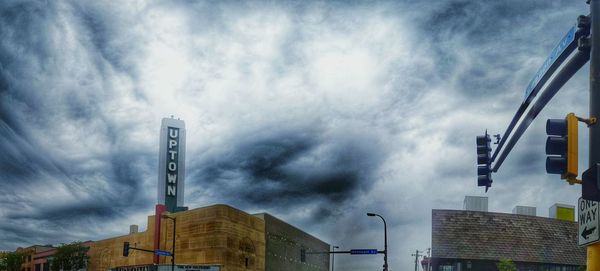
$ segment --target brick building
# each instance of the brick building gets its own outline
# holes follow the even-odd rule
[[[33,246],[38,248],[29,258],[29,268],[33,271],[49,271],[52,258],[57,253],[57,248],[49,245],[44,246]],[[86,241],[79,244],[84,247],[88,247],[94,242],[90,241]]]
[[[296,271],[329,270],[329,256],[325,254],[301,257],[302,252],[318,252],[329,251],[328,244],[268,214],[260,214],[252,215],[226,205],[215,205],[171,214],[176,220],[175,262],[177,270],[217,270],[222,271],[245,270],[269,271],[284,270]],[[129,242],[132,247],[142,248],[152,250],[154,237],[154,216],[149,216],[147,230],[143,232],[132,232],[128,235],[97,241],[90,245],[90,262],[88,270],[102,271],[109,270],[127,271],[132,270],[170,270],[170,257],[159,257],[159,265],[153,265],[153,253],[131,250],[128,257],[122,256],[123,242]],[[171,251],[173,237],[171,220],[163,219],[161,223],[160,242],[160,250]]]
[[[50,245],[34,245],[24,248],[17,248],[16,252],[23,253],[25,257],[23,262],[21,266],[21,271],[37,271],[39,270],[35,270],[35,255],[39,253],[41,253],[55,249],[55,248]]]
[[[577,224],[572,221],[526,215],[498,213],[477,211],[447,210],[432,210],[432,270],[439,271],[497,270],[496,263],[502,259],[511,259],[517,266],[518,270],[529,271],[539,270],[576,271],[586,264],[586,249],[578,247],[577,240]]]

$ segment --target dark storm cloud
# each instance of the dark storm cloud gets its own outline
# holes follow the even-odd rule
[[[211,155],[203,160],[188,177],[192,184],[207,186],[222,197],[233,199],[245,205],[266,206],[276,204],[278,210],[284,210],[310,203],[321,202],[333,209],[342,205],[348,200],[354,198],[359,193],[368,191],[373,184],[374,174],[380,161],[385,157],[385,153],[375,140],[359,133],[352,132],[333,138],[325,138],[308,126],[313,131],[280,131],[263,136],[241,137],[239,142],[232,143],[231,148]],[[324,217],[334,211],[322,208],[314,213],[317,217]]]

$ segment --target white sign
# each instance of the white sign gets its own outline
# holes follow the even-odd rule
[[[588,245],[600,241],[599,226],[599,202],[595,201],[585,200],[583,198],[579,198],[578,205],[578,245],[583,246]]]

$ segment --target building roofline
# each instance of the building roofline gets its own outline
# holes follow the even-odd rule
[[[534,216],[530,215],[518,214],[500,212],[478,211],[464,210],[446,209],[432,209],[432,214],[437,211],[450,212],[455,212],[457,213],[462,212],[466,213],[467,212],[478,213],[494,215],[507,216],[523,216],[528,217],[534,219],[544,219],[553,221],[557,221],[569,223],[577,223],[577,221],[570,221],[547,217],[541,216]]]
[[[260,218],[264,220],[264,218],[259,217],[262,216],[268,216],[286,225],[303,233],[318,241],[326,244],[329,246],[330,244],[299,228],[269,213],[265,212],[260,212],[262,213],[258,213],[252,214],[252,215]]]

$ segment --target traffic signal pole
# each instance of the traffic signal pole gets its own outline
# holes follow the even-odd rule
[[[589,104],[590,117],[600,117],[600,0],[590,0],[591,18],[591,47],[590,70],[590,106]],[[591,125],[589,128],[589,167],[591,168],[596,167],[599,162],[600,164],[600,125]],[[587,246],[587,271],[600,271],[600,243],[598,243]]]

